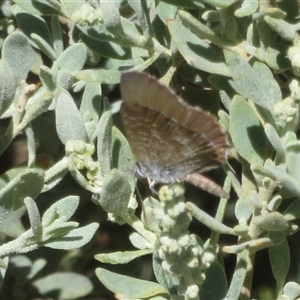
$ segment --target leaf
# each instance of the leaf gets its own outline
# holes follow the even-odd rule
[[[9,211],[6,209],[0,206],[0,232],[10,237],[16,238],[20,236],[25,230],[21,220],[21,218],[24,214],[26,210],[25,206],[21,207],[18,209],[13,211]]]
[[[49,91],[54,92],[56,88],[56,82],[55,75],[52,70],[51,70],[46,66],[42,65],[41,67],[40,65],[40,71],[39,76],[44,87],[45,86]]]
[[[256,0],[244,0],[242,4],[241,8],[237,9],[234,14],[236,17],[240,18],[252,15],[255,13],[258,8],[258,1]]]
[[[37,289],[40,294],[46,296],[46,295],[50,296],[53,292],[56,299],[62,299],[60,300],[69,299],[77,299],[88,295],[93,290],[93,286],[90,280],[85,276],[71,272],[57,272],[46,276],[40,279],[38,279],[33,282],[33,286]]]
[[[112,116],[110,111],[104,111],[97,126],[98,133],[97,146],[97,156],[101,169],[102,174],[105,175],[111,170],[112,152]]]
[[[294,282],[291,281],[291,282],[286,283],[283,289],[284,295],[288,296],[291,299],[296,299],[300,294],[300,285],[298,283]]]
[[[238,220],[249,220],[254,210],[254,208],[252,200],[252,195],[250,195],[246,197],[239,198],[235,206],[235,214]]]
[[[183,10],[178,10],[178,15],[182,22],[184,26],[185,26],[198,37],[201,39],[207,39],[213,43],[217,45],[222,45],[222,47],[228,43],[228,42],[215,33],[212,29],[202,23],[188,12]],[[204,13],[202,17],[204,20]],[[207,20],[207,22],[212,22],[209,20]],[[219,17],[219,15],[217,12],[217,16]],[[213,23],[216,20],[212,20]]]
[[[116,84],[120,83],[121,73],[119,70],[109,69],[110,70],[101,69],[99,70],[83,70],[76,73],[75,76],[76,79],[81,80],[88,82],[97,82],[101,84]]]
[[[235,0],[225,0],[227,1],[221,0],[203,0],[203,2],[207,3],[207,4],[215,6],[217,8],[226,8],[230,6],[237,1]]]
[[[16,0],[13,2],[17,4],[25,10],[33,14],[34,15],[47,15],[58,14],[61,10],[59,1],[55,1],[35,0],[25,0],[27,1],[21,0]]]
[[[87,2],[84,0],[71,1],[67,0],[61,0],[60,3],[61,1],[62,8],[71,20],[71,18],[72,14],[78,10],[80,10],[83,4],[84,4]]]
[[[128,59],[132,57],[132,49],[128,47],[125,47],[113,42],[109,41],[102,41],[95,39],[92,38],[82,33],[81,32],[80,36],[85,45],[86,45],[92,50],[97,53],[101,54],[101,56],[113,59],[123,60]]]
[[[204,7],[205,7],[203,3],[197,0],[184,0],[186,1],[178,0],[163,0],[163,2],[176,6],[185,7],[185,8],[200,9],[204,9]]]
[[[46,89],[45,87],[40,87],[28,101],[25,108],[25,115],[24,115],[20,124],[20,128],[25,128],[30,122],[34,120],[39,116],[47,111],[52,102],[53,98],[53,94]]]
[[[40,212],[39,214],[38,208],[36,204],[31,197],[26,197],[24,200],[24,202],[26,206],[28,212],[30,224],[31,229],[34,235],[39,237],[41,233],[42,229],[41,224]]]
[[[105,177],[100,197],[100,203],[103,208],[106,212],[112,213],[118,216],[125,217],[128,215],[128,205],[132,192],[127,176],[122,172],[116,169],[112,169]]]
[[[219,58],[213,49],[213,48],[196,36],[179,22],[175,20],[168,20],[167,25],[175,45],[188,64],[200,70],[211,73],[226,76],[230,75],[229,71],[227,67]]]
[[[271,213],[265,215],[255,216],[252,220],[253,224],[265,230],[270,231],[285,231],[289,226],[288,222],[284,219],[283,215],[278,212],[269,212]]]
[[[53,249],[68,250],[80,248],[90,242],[90,241],[94,235],[100,224],[96,223],[91,223],[89,225],[71,230],[69,233],[59,237],[57,237],[52,240],[43,243],[44,246]]]
[[[38,48],[40,50],[45,54],[53,61],[57,59],[57,56],[55,52],[52,48],[43,38],[38,35],[34,33],[33,32],[30,36],[32,40]]]
[[[63,52],[64,48],[63,41],[62,30],[60,22],[59,16],[55,15],[52,15],[51,20],[51,30],[53,42],[53,48],[56,54],[59,55]],[[57,1],[56,3],[60,5],[59,1],[58,3]]]
[[[56,84],[58,88],[66,90],[71,90],[72,86],[74,82],[74,78],[71,72],[67,70],[63,69],[62,70],[58,70],[56,74]]]
[[[275,166],[269,165],[265,167],[267,171],[271,172],[273,178],[276,180],[280,183],[281,193],[282,193],[284,198],[289,198],[297,196],[298,198],[300,195],[300,188],[298,180],[295,177],[288,174],[283,166]]]
[[[56,67],[61,70],[65,70],[72,73],[73,72],[81,70],[85,63],[87,58],[87,49],[85,45],[81,43],[77,43],[68,47],[64,52],[60,55],[55,63]]]
[[[277,291],[281,291],[282,289],[287,276],[290,265],[290,255],[289,246],[287,241],[285,237],[283,242],[268,249],[270,261],[272,269],[273,276],[275,277],[277,284]],[[268,235],[273,238],[278,235],[283,235],[281,234],[276,232],[272,232]]]
[[[178,7],[174,5],[169,4],[162,1],[159,1],[156,7],[156,11],[162,22],[166,24],[167,20],[175,18],[178,10]]]
[[[7,256],[1,259],[0,260],[0,286],[3,286],[4,279],[6,274],[8,263],[10,262],[10,258]]]
[[[269,143],[264,132],[264,130],[261,124],[253,110],[250,106],[245,99],[239,96],[235,96],[232,101],[229,114],[230,122],[230,133],[234,147],[239,154],[240,155],[251,164],[262,165],[265,159],[268,158],[271,148],[269,147]]]
[[[1,61],[0,59],[0,115],[1,115],[6,111],[13,101],[17,86],[13,73],[10,67],[6,61],[2,59]]]
[[[3,44],[2,53],[2,57],[13,71],[13,75],[17,84],[19,84],[21,80],[25,80],[27,77],[34,60],[34,53],[32,48],[28,40],[25,35],[17,31],[9,35],[5,40]]]
[[[263,63],[256,61],[253,66],[253,69],[256,71],[258,80],[263,83],[264,92],[268,94],[268,100],[270,101],[272,106],[276,104],[278,102],[282,100],[282,94],[281,89],[278,83],[274,78],[274,76],[270,68]]]
[[[102,91],[101,84],[100,84],[96,82],[90,82],[86,83],[80,107],[80,112],[84,123],[91,122],[98,122],[100,113],[101,113],[102,99]]]
[[[152,250],[148,249],[142,249],[144,250],[130,251],[122,251],[110,253],[99,254],[95,255],[95,259],[103,263],[118,264],[126,264],[139,257],[152,253]]]
[[[64,222],[68,221],[73,215],[78,207],[79,203],[79,197],[77,196],[68,196],[51,205],[51,207],[47,209],[42,218],[42,223],[43,227],[47,227],[48,226],[55,221]]]
[[[50,45],[51,43],[51,35],[46,23],[44,19],[35,14],[28,13],[19,6],[15,5],[11,7],[12,12],[15,16],[19,29],[29,38],[30,38],[31,34],[34,33],[41,37]],[[34,42],[32,40],[31,43],[35,46],[36,46]]]
[[[167,293],[165,289],[160,285],[156,283],[148,281],[137,279],[122,275],[117,274],[106,270],[101,268],[96,268],[96,275],[103,285],[111,291],[117,294],[125,295],[129,298],[137,299],[144,298],[151,298],[156,295],[163,294]]]
[[[293,24],[291,24],[282,19],[274,18],[273,18],[270,16],[266,15],[265,17],[264,15],[264,20],[270,27],[272,29],[280,36],[284,39],[291,42],[296,38],[297,34],[297,26],[296,26]]]
[[[16,168],[8,171],[0,177],[0,186],[2,185],[0,192],[0,205],[4,206],[8,209],[15,209],[20,207],[24,205],[23,201],[26,196],[28,196],[34,199],[39,195],[43,187],[44,182],[43,177],[43,172],[38,169],[31,169],[25,168],[24,170]],[[19,170],[19,172],[16,171]]]
[[[124,136],[117,127],[113,127],[112,130],[112,167],[120,170],[127,174],[132,190],[134,190],[136,181],[136,179],[133,172],[135,163],[136,162],[131,150],[130,146],[128,142]]]
[[[100,4],[103,20],[104,25],[106,29],[114,35],[116,36],[121,35],[123,34],[123,30],[121,22],[121,18],[119,8],[119,3],[114,1],[101,1]]]
[[[133,232],[129,237],[130,241],[135,248],[142,250],[148,250],[152,248],[153,246],[147,239],[138,233],[137,232]],[[148,215],[145,213],[147,216],[147,222],[148,220]],[[157,222],[157,219],[156,220]]]
[[[286,161],[286,167],[288,174],[289,174],[298,180],[299,180],[300,170],[299,171],[300,165],[300,144],[298,141],[290,145],[285,149]]]
[[[56,113],[56,127],[58,135],[63,144],[65,144],[70,140],[76,140],[87,141],[87,134],[85,130],[85,127],[77,107],[71,95],[65,90],[61,90],[56,100],[55,115]]]
[[[253,68],[239,55],[231,51],[224,50],[225,58],[232,77],[234,81],[232,83],[233,86],[238,93],[245,98],[253,101],[260,106],[265,108],[271,112],[275,103],[281,100],[281,94],[278,85],[275,81],[270,70],[267,67],[260,63],[257,64],[255,68]],[[269,81],[271,83],[265,83]]]
[[[29,275],[28,273],[28,278],[31,279],[35,277],[47,264],[47,260],[43,258],[36,258],[32,263],[31,269]]]
[[[225,299],[226,294],[227,290],[227,282],[226,275],[222,266],[216,261],[212,263],[212,264],[207,270],[205,276],[206,274],[206,278],[202,285],[199,297],[202,300],[209,300],[216,299],[214,300],[221,299]],[[218,284],[215,283],[217,282]]]
[[[267,123],[264,126],[264,128],[266,135],[272,146],[276,152],[276,163],[279,164],[284,163],[286,158],[285,156],[286,156],[284,148],[284,145],[282,140],[278,134],[276,130],[271,124]]]
[[[162,267],[162,260],[157,253],[157,249],[156,248],[153,254],[153,258],[152,262],[153,264],[153,269],[155,276],[156,280],[168,291],[172,290],[180,285],[180,282],[179,277],[168,272],[165,272]]]
[[[287,221],[291,221],[299,218],[300,216],[300,200],[299,198],[295,200],[285,209],[284,213],[283,211],[284,219]]]

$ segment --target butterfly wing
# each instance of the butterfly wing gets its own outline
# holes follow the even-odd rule
[[[164,182],[173,181],[180,178],[184,178],[188,174],[194,171],[202,172],[216,166],[225,161],[226,151],[228,147],[225,136],[220,127],[216,122],[213,116],[202,110],[190,106],[181,101],[172,91],[158,82],[158,81],[143,73],[133,72],[122,74],[121,83],[121,91],[123,102],[121,109],[121,116],[124,127],[125,133],[130,144],[134,155],[141,166],[151,178],[158,182]]]

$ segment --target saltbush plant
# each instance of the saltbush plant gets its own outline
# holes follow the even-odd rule
[[[0,178],[1,284],[1,299],[97,299],[111,292],[119,299],[199,299],[203,300],[268,299],[300,299],[299,271],[293,278],[288,277],[291,258],[298,262],[299,247],[290,255],[289,241],[298,231],[297,220],[300,216],[300,143],[296,137],[299,125],[300,71],[299,1],[280,0],[163,0],[113,0],[59,0],[2,0],[1,4],[0,39],[1,50],[0,71],[0,146],[2,174]],[[142,194],[143,208],[137,203],[136,180],[132,172],[135,162],[126,139],[122,133],[118,116],[120,97],[117,90],[121,74],[127,70],[147,71],[177,92],[188,102],[216,114],[232,146],[224,170],[224,190],[231,195],[230,199],[211,200],[218,206],[215,211],[205,211],[209,195],[196,192],[197,201],[190,201],[181,182],[160,187],[157,195]],[[118,247],[110,247],[100,239],[106,224],[113,224],[118,237],[131,242]],[[255,270],[274,278],[275,288],[253,289]],[[6,163],[7,157],[11,160],[19,141],[26,144],[23,162]],[[255,264],[255,257],[264,250],[271,268]],[[229,269],[223,258],[236,257]],[[194,228],[201,225],[206,231],[191,230],[191,221]],[[142,269],[151,265],[150,272]]]

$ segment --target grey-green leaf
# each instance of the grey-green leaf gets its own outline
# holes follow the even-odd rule
[[[79,204],[79,197],[77,196],[68,196],[56,202],[49,208],[46,211],[43,215],[42,220],[43,227],[45,227],[49,226],[52,222],[56,221],[65,222],[69,220],[72,217],[76,210]]]
[[[70,232],[62,236],[54,238],[53,240],[50,240],[42,244],[46,247],[54,249],[67,250],[76,249],[81,247],[90,242],[90,241],[94,235],[100,224],[96,223],[91,223],[89,225],[71,230]]]
[[[55,115],[56,113],[56,127],[58,135],[64,145],[69,140],[76,140],[87,141],[87,135],[84,124],[82,120],[78,109],[71,95],[65,90],[61,90],[56,100]]]
[[[59,1],[55,1],[35,0],[26,0],[28,1],[20,0],[16,0],[13,2],[17,4],[25,10],[33,14],[34,15],[47,15],[58,14],[61,10]]]
[[[26,197],[24,200],[28,213],[30,222],[30,224],[32,231],[35,236],[39,236],[41,233],[42,228],[41,225],[41,220],[39,211],[37,206],[33,199],[29,197]]]
[[[90,280],[85,276],[78,274],[70,272],[56,272],[36,280],[33,282],[33,286],[38,290],[41,295],[45,295],[54,291],[58,298],[62,300],[83,298],[89,294],[93,290],[93,286]]]
[[[13,72],[14,77],[17,84],[22,80],[26,79],[29,72],[34,59],[34,53],[29,41],[25,35],[20,32],[16,31],[11,34],[5,39],[2,50],[2,57],[8,64]]]
[[[254,224],[262,229],[269,231],[282,231],[286,230],[289,226],[288,222],[284,219],[283,215],[278,212],[272,212],[270,213],[265,215],[255,216],[252,221],[253,223]]]
[[[105,177],[101,193],[100,199],[100,203],[104,209],[106,211],[122,217],[126,217],[128,213],[128,205],[132,191],[126,174],[116,169],[112,169]]]
[[[219,58],[211,46],[196,36],[178,21],[174,20],[168,20],[167,25],[170,32],[175,45],[188,64],[200,70],[211,73],[226,76],[230,75],[229,71],[227,67]]]
[[[260,63],[257,64],[255,68],[253,68],[239,55],[231,51],[225,50],[224,52],[226,61],[232,77],[234,81],[232,83],[233,87],[245,98],[253,101],[260,106],[272,111],[273,105],[277,102],[281,100],[281,93],[279,89],[278,85],[271,74],[271,71],[267,67]]]
[[[98,278],[104,286],[115,293],[125,295],[130,299],[134,299],[151,298],[156,295],[163,294],[167,293],[165,289],[160,285],[156,283],[148,281],[137,279],[111,272],[101,268],[96,269],[96,274]]]
[[[225,298],[227,289],[227,282],[226,275],[222,266],[216,261],[207,269],[206,274],[206,278],[201,288],[200,295],[200,299],[202,300],[223,299]],[[215,283],[217,282],[218,284]]]
[[[29,38],[30,38],[31,34],[34,33],[38,35],[44,39],[48,44],[51,44],[51,35],[46,23],[44,19],[35,14],[28,13],[19,6],[18,5],[14,5],[13,7],[12,5],[12,11],[15,16],[18,26],[23,33]],[[32,40],[31,42],[35,47],[35,44]]]
[[[234,14],[235,14],[236,17],[241,18],[247,16],[249,16],[255,13],[258,8],[259,5],[257,0],[244,0],[242,4],[241,8],[237,9]]]
[[[132,189],[134,189],[136,180],[133,172],[135,163],[135,159],[132,153],[130,146],[128,142],[124,136],[117,127],[113,127],[112,130],[112,167],[120,170],[126,173],[127,173],[129,182],[130,182]]]
[[[275,277],[277,284],[277,289],[278,291],[282,289],[290,266],[290,255],[289,246],[287,241],[285,237],[285,240],[280,244],[275,246],[268,249],[269,253],[270,261],[272,269],[273,275]],[[273,232],[269,234],[273,236],[273,237],[279,234],[281,235],[282,234],[275,232]]]
[[[288,296],[291,299],[296,299],[300,294],[300,285],[298,283],[294,282],[291,281],[291,282],[286,283],[283,289],[284,295]]]
[[[2,59],[0,61],[0,115],[2,115],[7,109],[11,104],[14,98],[17,86],[13,73],[10,67],[6,61]]]
[[[264,130],[258,118],[255,113],[251,107],[244,98],[239,96],[235,96],[232,101],[229,114],[230,120],[230,132],[233,144],[237,152],[247,161],[252,164],[262,165],[265,159],[268,158],[271,149],[268,141],[265,135]]]
[[[41,67],[40,65],[40,71],[39,76],[43,84],[49,91],[54,92],[56,87],[56,81],[55,74],[46,66],[42,65]]]
[[[110,111],[105,111],[102,115],[99,122],[97,126],[98,133],[97,146],[97,156],[103,175],[107,174],[111,169],[112,151],[112,116]]]
[[[81,70],[85,63],[87,56],[87,50],[85,45],[81,43],[77,44],[75,44],[67,48],[58,58],[56,62],[57,65],[59,69],[68,70],[66,71],[73,72]]]
[[[149,254],[153,251],[149,249],[141,249],[143,250],[129,251],[122,251],[110,253],[105,254],[107,253],[99,254],[95,255],[95,259],[103,263],[116,264],[124,264],[128,263],[132,261],[136,258]]]

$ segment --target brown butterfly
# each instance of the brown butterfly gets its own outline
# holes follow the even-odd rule
[[[123,101],[120,113],[125,133],[137,162],[135,169],[136,176],[140,178],[147,178],[151,189],[157,183],[172,183],[179,180],[183,180],[193,184],[214,195],[228,199],[228,195],[219,185],[199,173],[207,171],[218,166],[226,161],[226,153],[229,147],[226,137],[221,128],[212,115],[198,108],[192,107],[183,102],[180,98],[169,89],[147,74],[133,71],[122,74],[120,87]]]

